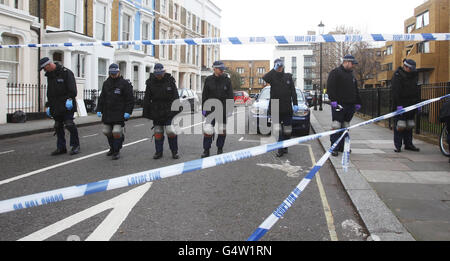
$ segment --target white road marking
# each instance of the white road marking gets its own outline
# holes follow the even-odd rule
[[[103,154],[109,151],[109,150],[110,149],[106,150],[95,153],[85,156],[68,161],[57,164],[37,170],[24,174],[8,179],[0,181],[0,185],[6,184],[14,181],[22,179],[28,177],[53,169],[73,163],[80,161]],[[139,143],[149,140],[149,138],[148,138],[130,143],[123,145],[123,147],[131,146],[136,144]]]
[[[145,124],[139,124],[137,125],[133,126],[135,127],[139,127],[147,125]]]
[[[16,150],[10,150],[8,151],[0,152],[0,155],[14,152]]]
[[[259,166],[263,167],[267,167],[279,170],[281,170],[287,173],[287,176],[293,178],[298,178],[303,170],[301,166],[295,166],[291,165],[289,160],[287,160],[287,161],[280,165],[281,164],[256,164]]]
[[[20,239],[17,241],[43,241],[83,221],[107,210],[112,208],[112,210],[99,226],[86,239],[86,241],[109,241],[119,228],[120,226],[125,220],[133,208],[151,187],[152,183],[147,183],[116,197],[89,208],[51,225],[27,236]]]
[[[99,133],[85,136],[81,137],[83,138],[93,137],[98,135],[100,134],[98,134]]]
[[[240,142],[244,140],[244,137],[241,137],[239,140]]]

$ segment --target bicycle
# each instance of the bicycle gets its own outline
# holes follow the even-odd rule
[[[448,129],[446,125],[445,123],[442,129],[439,141],[439,146],[442,153],[444,155],[448,157],[450,157],[450,146],[447,142],[448,133]]]

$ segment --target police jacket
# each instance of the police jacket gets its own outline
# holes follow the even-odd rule
[[[103,84],[102,91],[98,101],[97,112],[102,112],[102,122],[107,124],[120,123],[124,123],[124,114],[127,113],[132,114],[134,106],[133,86],[130,81],[125,79],[121,76],[116,78],[108,77],[107,79]]]
[[[394,74],[391,82],[392,86],[392,90],[393,110],[396,110],[398,106],[407,107],[415,104],[420,102],[420,90],[418,84],[417,86],[418,80],[418,72],[412,72],[408,73],[401,67],[399,67]]]
[[[440,111],[440,121],[442,122],[446,122],[450,121],[450,101],[447,101],[443,106]],[[450,126],[446,127],[449,128],[450,128]]]
[[[223,110],[223,116],[226,121],[226,111],[227,113],[226,102],[228,100],[234,100],[234,95],[233,90],[230,78],[226,74],[220,75],[222,76],[217,76],[214,74],[209,76],[205,80],[204,86],[202,94],[202,106],[203,110],[207,112],[207,116],[210,113],[215,110],[208,110],[205,106],[205,102],[210,99],[215,99],[220,100]],[[233,105],[234,107],[234,102]]]
[[[72,113],[77,111],[76,99],[77,93],[77,89],[74,75],[72,71],[68,69],[57,63],[56,64],[56,69],[51,72],[47,72],[45,75],[47,78],[48,85],[47,96],[48,101],[47,101],[45,106],[50,108],[50,114],[54,117],[63,116],[67,113],[71,112]],[[67,110],[66,105],[67,99],[72,99],[73,103],[73,110]]]
[[[270,84],[270,100],[277,99],[279,100],[279,109],[280,115],[286,115],[288,116],[293,114],[293,110],[292,105],[298,105],[297,94],[295,88],[295,84],[291,74],[283,72],[278,72],[273,69],[269,72],[263,76],[264,81]],[[271,102],[269,102],[269,108],[268,113],[271,114]]]
[[[336,101],[339,105],[348,104],[361,104],[361,100],[358,89],[357,85],[357,81],[353,74],[353,71],[347,70],[341,64],[341,66],[331,71],[328,78],[327,85],[327,93],[331,102]]]
[[[154,74],[152,73],[149,78],[146,82],[146,89],[144,99],[143,117],[150,119],[154,121],[163,122],[171,121],[180,111],[171,111],[172,104],[175,100],[179,99],[179,96],[176,84],[176,80],[169,73],[165,73],[162,79],[158,80]]]

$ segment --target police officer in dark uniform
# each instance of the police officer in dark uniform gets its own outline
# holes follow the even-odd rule
[[[291,74],[284,71],[284,61],[280,59],[276,59],[274,62],[274,68],[263,77],[264,81],[271,85],[270,94],[270,100],[279,100],[279,118],[280,122],[278,123],[273,122],[274,126],[274,130],[279,132],[279,137],[278,141],[281,141],[290,139],[292,134],[292,121],[293,113],[299,111],[297,95],[294,82]],[[286,147],[278,150],[276,156],[281,157],[289,151]],[[270,101],[268,112],[270,115],[272,112],[272,104]]]
[[[125,121],[129,119],[133,111],[134,106],[133,87],[130,81],[123,78],[120,74],[120,70],[118,64],[111,64],[109,68],[109,76],[103,84],[102,91],[98,101],[97,112],[98,117],[102,117],[103,127],[103,134],[107,137],[110,149],[106,156],[112,156],[113,161],[120,158],[120,150],[122,147],[124,140],[124,133]]]
[[[335,130],[350,127],[350,123],[356,111],[360,110],[361,106],[361,99],[357,85],[357,81],[353,73],[353,67],[358,63],[353,55],[346,55],[343,59],[343,64],[330,72],[327,83],[327,93],[331,102],[330,104],[332,108],[332,129]],[[344,138],[341,141],[332,153],[333,156],[338,156],[338,152],[343,152],[344,148]],[[330,136],[331,144],[334,144],[343,133],[338,133]]]
[[[401,110],[406,107],[416,104],[420,101],[420,90],[418,84],[418,74],[416,70],[416,62],[411,59],[405,59],[402,66],[398,68],[393,77],[391,82],[392,84],[393,110]],[[405,150],[409,150],[417,152],[421,150],[413,145],[413,130],[415,126],[415,118],[417,109],[400,115],[399,115],[394,118],[394,138],[395,152],[400,153],[403,143],[405,146]]]
[[[179,159],[178,150],[178,143],[177,134],[175,128],[172,124],[172,120],[180,111],[171,111],[172,103],[179,98],[175,77],[166,72],[163,65],[157,62],[154,67],[154,71],[146,82],[146,88],[144,100],[144,104],[143,117],[153,120],[153,124],[155,141],[155,147],[156,151],[153,157],[155,159],[159,159],[163,156],[164,132],[167,134],[168,138],[169,147],[172,153],[172,159]]]
[[[201,157],[204,158],[210,156],[210,150],[214,136],[214,129],[217,119],[218,123],[218,135],[216,143],[218,155],[223,153],[223,148],[225,143],[226,137],[227,109],[227,100],[234,100],[234,94],[230,78],[224,72],[226,68],[223,62],[219,61],[213,62],[213,75],[207,77],[205,81],[202,96],[202,114],[206,117],[214,112],[215,108],[213,105],[210,109],[206,108],[205,104],[208,100],[213,99],[219,100],[222,107],[222,115],[216,115],[216,117],[221,117],[223,118],[214,119],[210,122],[206,122],[203,127],[203,132],[204,136],[203,141],[203,147],[204,151]]]
[[[58,63],[54,63],[47,57],[45,57],[40,60],[40,70],[44,69],[48,84],[47,97],[48,101],[45,106],[47,115],[55,120],[55,124],[54,126],[57,137],[57,149],[50,154],[53,156],[67,153],[65,134],[64,127],[70,132],[70,144],[71,148],[70,155],[74,155],[80,153],[80,145],[77,127],[74,122],[74,114],[77,110],[76,100],[77,92],[76,82],[73,72]]]

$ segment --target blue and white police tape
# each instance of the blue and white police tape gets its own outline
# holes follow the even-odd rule
[[[344,151],[342,157],[342,166],[344,171],[347,172],[348,172],[348,169],[350,157],[351,144],[350,143],[350,137],[347,135],[345,138]]]
[[[0,201],[0,213],[4,213],[26,208],[44,205],[65,200],[81,197],[95,193],[151,182],[195,171],[209,168],[260,155],[282,148],[286,148],[323,137],[329,136],[343,131],[362,126],[393,117],[400,114],[410,111],[439,100],[450,97],[450,94],[445,96],[422,102],[414,106],[411,106],[399,111],[395,112],[352,126],[346,129],[335,130],[288,140],[227,153],[206,158],[187,162],[165,167],[141,172],[108,180],[104,180],[87,184],[69,187],[5,200]]]
[[[358,42],[366,42],[407,41],[450,41],[450,33],[423,33],[421,34],[351,34],[347,35],[343,34],[311,35],[281,36],[267,36],[245,37],[224,37],[202,38],[168,39],[148,40],[118,41],[75,42],[57,43],[46,43],[38,44],[34,43],[14,45],[0,45],[0,48],[52,48],[75,47],[89,47],[98,46],[117,47],[129,45],[218,45],[237,45],[260,44],[274,44],[278,45],[289,44],[312,43]]]
[[[284,215],[293,204],[300,195],[305,189],[324,164],[328,159],[333,151],[348,132],[346,129],[340,137],[322,157],[315,165],[311,170],[306,176],[289,195],[282,203],[254,232],[248,239],[247,241],[257,241],[263,237],[275,224],[278,220],[284,216]]]
[[[207,158],[195,160],[165,167],[141,172],[106,180],[54,190],[6,200],[0,201],[0,213],[4,213],[22,209],[34,207],[85,196],[95,193],[151,182],[195,171],[214,167],[264,154],[282,148],[289,147],[343,131],[341,130],[336,130],[284,141],[250,148],[214,156]]]

